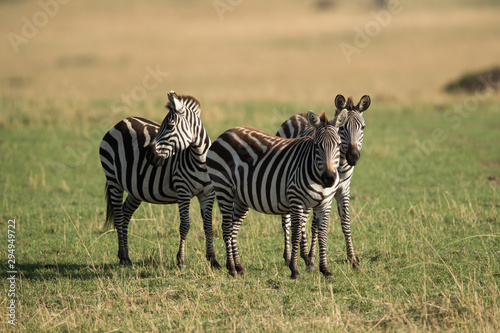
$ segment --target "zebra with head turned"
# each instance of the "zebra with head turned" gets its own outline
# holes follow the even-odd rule
[[[362,113],[370,107],[371,99],[367,94],[362,97],[357,105],[355,105],[351,96],[347,100],[340,94],[335,97],[336,114],[347,108],[348,115],[346,123],[338,129],[341,140],[340,153],[340,162],[338,170],[340,181],[339,186],[335,195],[339,215],[341,219],[341,226],[345,238],[347,257],[353,268],[359,268],[359,263],[354,253],[351,235],[349,212],[350,186],[350,182],[354,171],[354,167],[360,159],[360,151],[362,147],[365,122]],[[313,135],[315,129],[309,125],[305,114],[299,114],[292,117],[283,123],[279,129],[276,135],[285,138],[294,138]],[[310,271],[314,269],[315,248],[317,239],[317,226],[314,221],[311,228],[312,230],[312,238],[311,249],[309,253],[301,252],[301,255],[305,261]],[[290,231],[290,216],[285,214],[282,218],[282,225],[285,237],[285,247],[283,256],[287,265],[290,260],[290,247],[289,243]],[[303,232],[301,249],[307,248],[307,241],[304,227]]]
[[[172,90],[168,95],[167,114],[161,125],[153,121],[137,117],[126,118],[114,126],[104,137],[100,146],[100,159],[106,177],[107,223],[113,223],[117,231],[119,248],[118,255],[121,264],[132,265],[128,252],[127,228],[131,217],[142,201],[158,204],[167,204],[178,203],[180,218],[180,244],[177,256],[177,264],[180,269],[185,268],[185,241],[190,226],[189,215],[190,199],[196,195],[200,203],[206,240],[206,256],[213,267],[221,268],[214,255],[212,233],[212,213],[214,193],[206,168],[206,154],[211,143],[200,119],[200,102],[192,96],[179,96]],[[129,194],[123,203],[123,191]]]
[[[337,170],[340,155],[338,127],[343,125],[347,116],[347,111],[342,111],[331,121],[327,120],[325,112],[319,117],[310,110],[307,115],[308,122],[315,130],[315,136],[292,139],[285,139],[248,127],[237,127],[226,131],[212,144],[207,155],[207,165],[210,178],[212,180],[222,217],[223,236],[226,248],[227,266],[231,275],[243,274],[244,270],[238,253],[237,238],[239,229],[250,208],[263,213],[280,215],[291,214],[292,238],[292,247],[290,265],[292,279],[299,278],[297,262],[297,253],[301,235],[309,212],[312,208],[318,219],[318,232],[320,252],[320,271],[328,278],[333,276],[328,270],[326,256],[326,239],[327,225],[334,193],[336,192],[339,181]]]

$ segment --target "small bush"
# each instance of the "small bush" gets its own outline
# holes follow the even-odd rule
[[[487,70],[471,73],[466,74],[459,78],[447,84],[444,88],[446,92],[451,93],[455,93],[464,92],[470,94],[483,91],[488,89],[492,89],[497,92],[499,87],[500,81],[500,67],[494,67]]]

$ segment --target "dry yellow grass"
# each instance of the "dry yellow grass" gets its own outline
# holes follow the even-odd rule
[[[498,95],[485,94],[479,98],[445,96],[441,86],[462,73],[499,64],[500,7],[491,0],[401,0],[402,9],[348,64],[340,48],[341,43],[354,43],[355,28],[373,24],[371,0],[341,1],[329,11],[317,11],[315,1],[243,1],[220,20],[211,0],[170,1],[150,0],[69,1],[16,53],[9,41],[9,33],[22,34],[23,18],[44,17],[38,1],[0,1],[0,87],[2,94],[0,101],[0,222],[16,218],[17,330],[25,332],[88,331],[238,331],[362,331],[465,331],[498,332],[500,328],[498,187],[500,178],[498,154]],[[212,140],[229,126],[251,125],[273,133],[284,119],[308,106],[331,108],[334,94],[372,95],[373,105],[365,116],[367,124],[361,162],[352,183],[351,217],[356,249],[364,269],[354,273],[345,261],[345,246],[336,210],[332,215],[328,239],[328,260],[336,275],[334,281],[324,281],[318,272],[302,275],[299,284],[288,279],[289,269],[282,264],[282,233],[279,217],[251,212],[241,228],[240,244],[249,275],[230,280],[225,270],[212,272],[204,257],[204,235],[197,200],[191,205],[192,222],[187,245],[188,270],[176,270],[179,218],[177,207],[142,204],[129,228],[133,269],[118,267],[116,232],[103,229],[105,206],[102,194],[104,179],[97,152],[102,135],[121,118],[135,114],[160,121],[166,112],[161,106],[169,89],[197,96],[203,103],[202,120]],[[219,209],[214,210],[215,249],[220,263],[225,262]],[[139,105],[125,108],[120,96],[144,92]],[[147,75],[157,68],[170,74],[156,82]],[[7,263],[6,241],[0,250],[0,263]],[[4,278],[0,284],[4,296],[11,283]],[[13,329],[5,319],[0,324],[0,332]],[[8,296],[0,297],[5,318]],[[436,131],[444,135],[435,140]]]
[[[432,1],[401,1],[398,13],[392,14],[386,26],[379,25],[380,30],[359,53],[353,54],[349,63],[341,51],[340,43],[355,45],[356,27],[363,29],[377,22],[371,11],[378,11],[363,0],[351,5],[339,4],[326,11],[319,11],[313,6],[314,2],[287,2],[243,1],[220,18],[211,1],[170,2],[158,1],[137,2],[131,1],[72,1],[59,7],[56,14],[48,20],[26,44],[19,44],[17,54],[9,41],[9,32],[22,36],[23,16],[33,23],[33,16],[43,10],[38,2],[1,2],[0,18],[1,45],[0,64],[0,87],[4,96],[35,97],[62,99],[87,98],[117,99],[123,94],[130,94],[134,87],[142,85],[148,67],[170,73],[153,89],[148,90],[146,98],[163,98],[165,91],[172,89],[197,96],[203,101],[241,100],[312,101],[330,102],[336,93],[360,95],[365,93],[392,98],[435,98],[447,81],[464,72],[495,65],[500,57],[499,6],[472,6],[473,1],[458,6],[448,1],[437,5]]]

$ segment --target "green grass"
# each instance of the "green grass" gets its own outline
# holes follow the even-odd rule
[[[500,184],[500,161],[498,153],[498,103],[494,100],[481,100],[477,108],[454,118],[453,105],[468,99],[460,96],[441,104],[398,102],[373,98],[372,107],[364,114],[367,123],[361,160],[352,183],[351,217],[355,250],[361,261],[362,270],[354,272],[345,261],[345,245],[336,213],[332,214],[328,240],[328,262],[335,279],[327,282],[319,272],[308,273],[300,261],[301,280],[292,281],[282,259],[282,233],[279,217],[252,212],[244,222],[239,237],[242,261],[248,273],[245,277],[230,278],[225,269],[213,272],[204,258],[204,237],[196,199],[191,206],[192,223],[187,246],[187,270],[179,271],[174,263],[178,242],[179,217],[176,206],[141,205],[130,225],[131,268],[118,266],[116,231],[105,229],[104,177],[99,163],[98,148],[101,137],[109,127],[125,116],[109,112],[112,101],[64,101],[6,98],[1,100],[0,149],[1,217],[4,239],[0,254],[2,268],[7,262],[7,220],[16,219],[17,319],[18,331],[285,331],[449,330],[494,332],[500,330],[500,225],[498,189]],[[212,139],[230,126],[248,125],[274,132],[289,115],[306,110],[312,106],[265,102],[236,102],[203,105],[202,119]],[[164,115],[163,101],[141,104],[134,113],[160,121]],[[214,211],[215,249],[219,262],[224,265],[225,256],[220,227],[220,215],[216,207]],[[1,307],[6,315],[8,280],[1,279],[2,290]],[[3,315],[0,327],[2,331],[11,328]],[[318,112],[324,105],[315,105]]]

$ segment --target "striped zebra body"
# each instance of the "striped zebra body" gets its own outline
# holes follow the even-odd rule
[[[180,243],[176,262],[180,268],[185,268],[185,243],[190,224],[189,219],[189,209],[190,201],[195,195],[200,203],[206,239],[206,254],[213,267],[220,267],[215,258],[212,236],[212,212],[214,197],[213,187],[206,170],[206,155],[211,142],[199,118],[200,108],[199,102],[195,98],[188,96],[178,96],[172,91],[169,95],[168,113],[161,125],[153,121],[137,117],[132,117],[122,120],[105,135],[100,145],[100,159],[106,177],[107,223],[113,222],[117,231],[119,248],[118,255],[121,264],[132,265],[128,252],[128,224],[134,212],[143,201],[156,204],[178,204],[180,217]],[[124,191],[128,193],[126,200],[123,202]]]
[[[226,246],[227,266],[231,275],[244,274],[238,251],[237,240],[239,229],[250,208],[266,214],[291,214],[292,248],[290,266],[293,278],[298,278],[297,253],[303,226],[310,210],[313,210],[318,218],[318,233],[320,248],[320,270],[326,276],[331,276],[326,264],[326,222],[329,216],[332,200],[339,181],[337,171],[339,160],[339,150],[340,138],[338,134],[338,126],[342,124],[346,114],[340,115],[329,124],[324,113],[320,119],[310,111],[307,120],[317,129],[315,137],[305,137],[294,139],[284,139],[249,127],[237,127],[224,132],[212,145],[207,155],[208,172],[213,183],[222,217],[222,225],[224,241]]]
[[[338,213],[341,220],[341,225],[346,244],[346,249],[348,261],[352,264],[353,268],[359,268],[359,263],[355,255],[352,241],[349,214],[350,184],[354,169],[360,157],[360,151],[362,147],[365,123],[361,113],[367,110],[370,105],[370,98],[366,95],[362,97],[359,103],[355,106],[351,97],[346,101],[342,95],[338,95],[335,100],[337,114],[343,109],[347,109],[348,115],[345,125],[339,128],[339,134],[341,138],[340,159],[338,171],[339,175],[339,185],[335,197],[337,204]],[[281,125],[276,135],[285,138],[296,138],[306,136],[310,136],[314,134],[314,128],[309,125],[307,121],[307,114],[298,114],[290,118]],[[301,239],[301,256],[310,270],[314,269],[315,250],[317,239],[317,227],[316,218],[314,215],[312,226],[312,237],[311,248],[308,254],[307,251],[302,252],[302,249],[307,249],[307,240],[304,227]],[[290,215],[283,215],[282,220],[282,225],[284,232],[285,244],[283,256],[287,265],[290,260]]]

